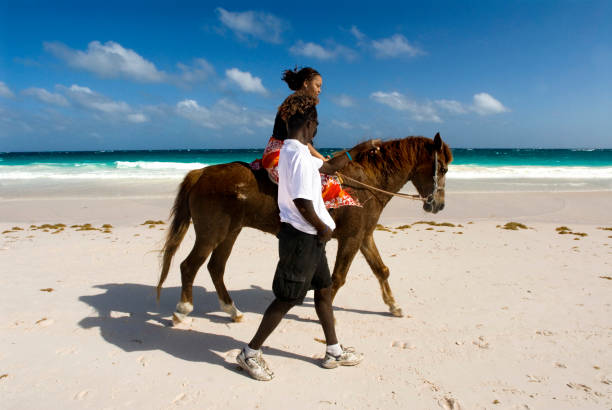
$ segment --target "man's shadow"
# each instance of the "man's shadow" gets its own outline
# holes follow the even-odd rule
[[[198,330],[173,328],[170,318],[180,294],[180,287],[164,288],[160,304],[156,303],[154,286],[131,283],[110,283],[94,286],[106,292],[95,295],[82,296],[78,299],[94,308],[98,315],[84,318],[79,322],[80,326],[87,329],[98,327],[101,335],[105,340],[127,352],[160,350],[183,360],[212,363],[230,369],[236,369],[236,365],[226,361],[225,352],[234,349],[241,349],[247,341],[235,339],[229,336],[203,332]],[[189,316],[208,319],[214,322],[230,322],[229,316],[220,312],[216,292],[193,286],[195,310]],[[255,286],[231,292],[241,304],[240,309],[244,311],[263,312],[274,296],[271,291]],[[266,348],[266,354],[299,359],[315,364],[315,360],[310,357],[273,348]],[[292,315],[299,320],[308,320]]]

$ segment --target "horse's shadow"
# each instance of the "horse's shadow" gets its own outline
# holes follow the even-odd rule
[[[91,306],[96,312],[95,316],[84,317],[78,324],[87,329],[98,327],[101,335],[105,340],[127,352],[160,350],[183,360],[215,364],[230,369],[234,368],[223,354],[229,350],[242,348],[247,340],[237,340],[232,337],[190,329],[173,328],[170,316],[180,295],[180,287],[164,288],[160,304],[155,301],[155,286],[132,283],[108,283],[94,287],[105,291],[101,294],[80,296],[79,300]],[[194,306],[190,317],[206,319],[216,323],[228,323],[232,321],[228,315],[219,311],[218,299],[215,291],[207,291],[204,287],[193,286]],[[239,308],[245,312],[263,312],[274,297],[271,291],[252,285],[249,289],[233,290],[232,294],[240,303]],[[266,348],[266,354],[300,359],[315,364],[315,360],[309,357],[272,348]],[[335,311],[348,311],[360,314],[389,315],[386,313],[334,307]],[[312,319],[302,317],[290,312],[284,319],[305,322],[319,322]],[[307,297],[303,306],[314,308],[313,298]]]
[[[237,368],[224,354],[230,350],[242,348],[247,341],[235,339],[229,336],[204,332],[192,329],[173,328],[169,318],[175,307],[173,302],[179,299],[180,287],[165,288],[159,305],[155,300],[155,287],[146,285],[131,283],[111,283],[94,286],[106,292],[100,294],[81,296],[79,300],[91,306],[96,311],[96,315],[83,318],[78,325],[87,329],[98,327],[104,340],[127,352],[160,350],[180,359],[197,362],[206,362],[230,369]],[[229,316],[219,312],[216,291],[209,292],[201,287],[193,287],[195,307],[190,316],[208,319],[215,322],[230,322]],[[271,291],[255,286],[233,292],[241,302],[241,310],[262,313],[274,297]],[[266,354],[300,359],[314,364],[315,360],[307,356],[267,347]],[[305,320],[293,315],[288,319]]]

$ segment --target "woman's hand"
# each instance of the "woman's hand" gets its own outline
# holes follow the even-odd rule
[[[379,150],[381,145],[382,145],[382,140],[378,138],[379,139],[372,139],[370,140],[373,149]]]

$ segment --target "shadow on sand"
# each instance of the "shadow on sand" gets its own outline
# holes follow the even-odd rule
[[[188,329],[173,328],[169,318],[174,310],[174,303],[179,299],[180,287],[165,288],[159,306],[155,300],[155,286],[129,283],[120,284],[112,283],[94,286],[95,288],[105,290],[102,294],[82,296],[78,299],[89,305],[97,311],[98,315],[86,317],[79,322],[80,327],[87,328],[99,327],[101,335],[105,340],[127,352],[160,350],[180,359],[197,362],[205,362],[233,370],[237,368],[235,364],[226,362],[223,353],[233,349],[241,349],[246,341],[235,339],[229,336],[209,333]],[[216,292],[207,292],[203,287],[193,287],[194,299],[196,307],[190,316],[198,318],[204,318],[217,322],[230,322],[229,317],[219,311]],[[272,292],[254,286],[249,289],[240,290],[232,292],[244,304],[240,307],[246,311],[263,312],[273,297]],[[316,364],[315,360],[309,357],[268,347],[264,352],[267,354],[293,358]]]
[[[183,360],[216,364],[228,369],[235,369],[236,365],[226,362],[223,353],[233,349],[239,349],[244,346],[245,340],[237,340],[230,336],[208,333],[191,329],[173,328],[170,317],[180,296],[180,287],[164,288],[160,304],[155,303],[155,286],[130,283],[111,283],[94,286],[105,291],[103,293],[78,297],[80,301],[89,305],[97,312],[97,316],[89,316],[79,322],[80,327],[87,328],[99,327],[101,335],[105,340],[127,352],[160,350]],[[217,296],[215,290],[209,291],[202,287],[194,286],[193,291],[195,307],[190,317],[207,319],[216,323],[230,323],[229,316],[219,311]],[[271,291],[252,285],[249,289],[235,290],[231,294],[239,303],[238,307],[244,312],[263,312],[274,297]],[[315,360],[309,357],[268,347],[264,352],[268,354],[299,359],[315,364]],[[383,312],[372,312],[354,309],[337,308],[334,310],[388,316]],[[285,319],[306,322],[319,322],[289,313]],[[306,298],[304,306],[314,308],[313,298]]]

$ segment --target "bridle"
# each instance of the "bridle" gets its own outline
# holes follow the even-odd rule
[[[434,169],[433,178],[433,186],[432,193],[425,197],[418,195],[411,194],[395,193],[381,189],[355,179],[347,176],[338,172],[335,174],[339,177],[360,185],[369,189],[386,194],[391,196],[395,196],[407,199],[416,200],[422,201],[427,204],[432,205],[434,201],[435,196],[439,191],[443,191],[445,189],[439,187],[438,180],[438,156],[437,151],[434,154],[434,160],[433,165]]]
[[[441,190],[439,187],[438,182],[438,155],[436,150],[434,153],[434,160],[433,165],[434,169],[433,178],[433,187],[432,192],[425,200],[424,198],[424,202],[431,205],[434,201],[434,198],[437,193],[437,192]]]

